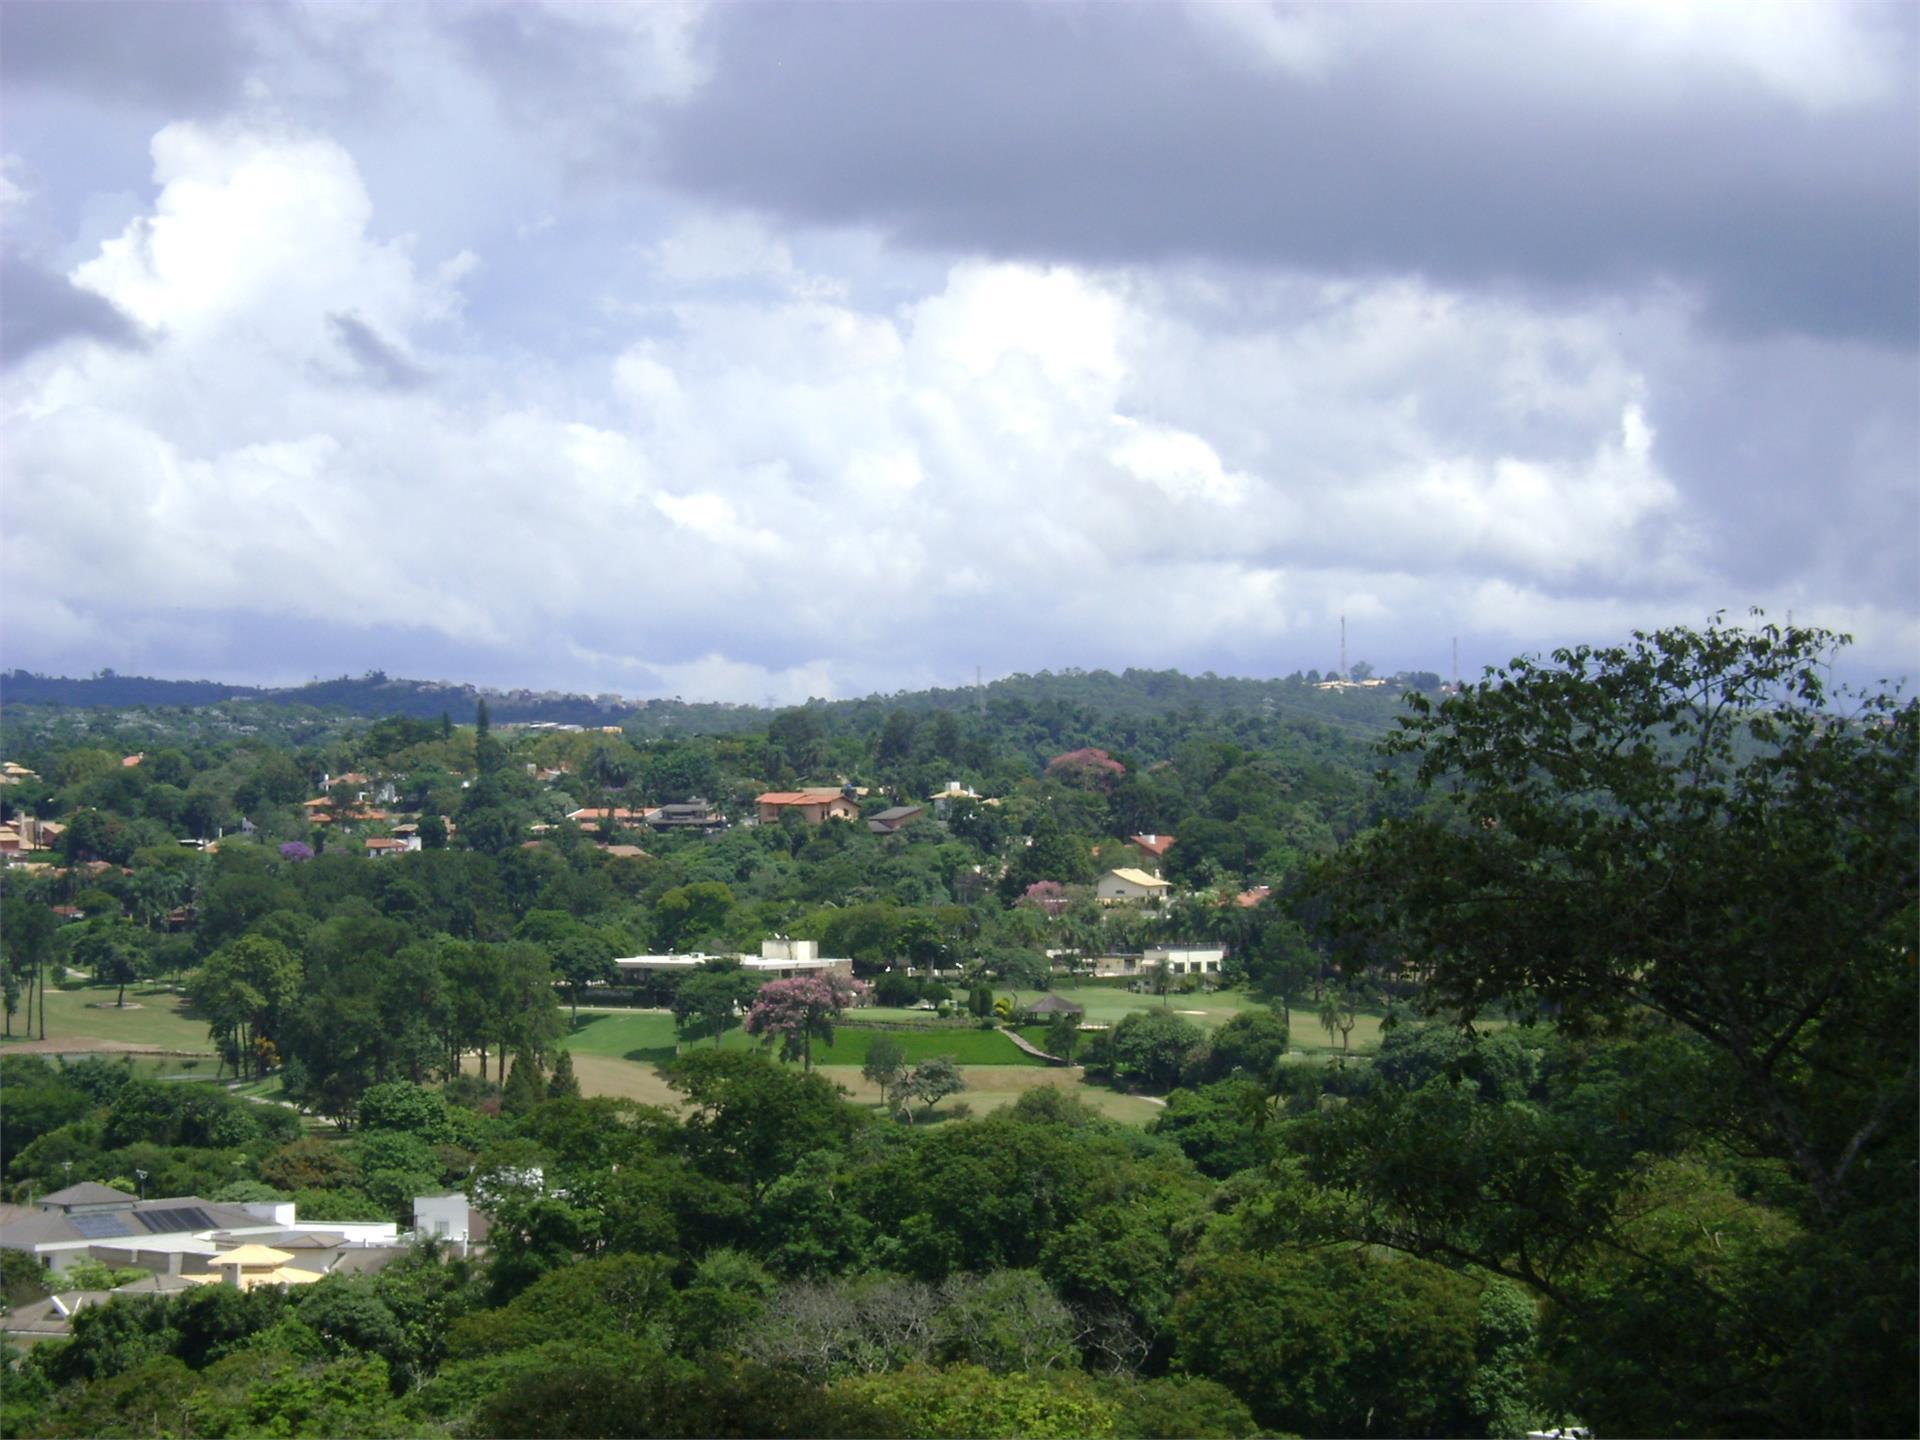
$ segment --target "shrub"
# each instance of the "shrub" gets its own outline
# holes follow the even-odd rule
[[[1156,1088],[1169,1088],[1177,1082],[1186,1059],[1203,1040],[1203,1032],[1191,1022],[1164,1010],[1130,1013],[1113,1029],[1110,1045],[1110,1063],[1116,1077],[1135,1081]]]
[[[302,1221],[380,1221],[393,1218],[383,1212],[381,1206],[363,1191],[355,1189],[305,1190],[295,1193],[298,1219]]]

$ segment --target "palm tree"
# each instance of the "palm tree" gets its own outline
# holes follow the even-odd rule
[[[1343,1065],[1349,1053],[1351,1033],[1357,1024],[1358,997],[1353,988],[1345,984],[1329,984],[1324,989],[1318,1011],[1319,1022],[1331,1040],[1337,1032],[1341,1041]]]
[[[149,867],[136,874],[130,884],[132,907],[147,929],[156,929],[165,917],[180,901],[187,888],[185,877],[177,870]]]

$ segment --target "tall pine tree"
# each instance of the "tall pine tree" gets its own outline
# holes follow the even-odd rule
[[[575,1075],[569,1051],[562,1047],[559,1051],[547,1088],[547,1098],[579,1098],[581,1094],[580,1086]]]
[[[503,1114],[511,1116],[523,1115],[538,1105],[545,1097],[545,1082],[538,1059],[530,1049],[523,1046],[515,1052],[512,1067],[502,1091],[501,1108]]]

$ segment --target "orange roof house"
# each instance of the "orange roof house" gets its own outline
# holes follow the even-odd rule
[[[808,825],[820,824],[827,818],[850,820],[859,818],[858,805],[840,789],[823,787],[786,792],[765,792],[756,798],[760,823],[777,823],[783,813],[795,813]]]

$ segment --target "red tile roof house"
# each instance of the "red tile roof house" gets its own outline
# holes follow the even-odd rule
[[[829,818],[851,820],[859,819],[859,806],[839,788],[812,788],[793,792],[764,792],[756,798],[760,824],[777,824],[783,813],[797,813],[806,824],[817,825]]]
[[[1143,858],[1157,867],[1176,838],[1171,835],[1139,834],[1128,837],[1130,844],[1139,851]]]

